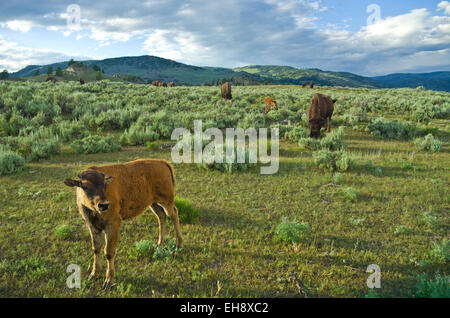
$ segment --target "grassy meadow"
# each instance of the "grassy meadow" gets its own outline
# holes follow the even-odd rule
[[[159,88],[148,85],[103,81],[80,85],[76,82],[46,83],[1,81],[0,86],[0,271],[0,297],[363,297],[449,297],[450,157],[450,94],[421,89],[362,89],[338,87],[303,88],[296,86],[245,86],[232,88],[233,100],[227,101],[220,98],[220,87],[185,87]],[[172,130],[177,127],[192,129],[194,120],[203,120],[203,129],[210,127],[278,127],[280,132],[279,172],[273,175],[261,175],[259,166],[233,166],[232,171],[190,164],[175,164],[176,196],[192,206],[179,210],[184,247],[178,254],[173,253],[174,230],[169,220],[167,248],[156,248],[158,233],[157,219],[150,211],[123,223],[116,258],[116,285],[105,291],[101,289],[104,273],[92,281],[87,281],[93,259],[88,231],[76,208],[75,191],[62,183],[65,178],[74,177],[88,166],[124,162],[144,157],[172,160],[169,145]],[[306,111],[315,91],[337,98],[331,133],[322,132],[321,141],[308,140]],[[81,289],[66,287],[67,268],[72,263],[81,267]],[[378,264],[381,270],[381,289],[368,289],[366,282],[370,274],[365,271],[370,264]],[[274,97],[279,108],[264,115],[264,97]]]

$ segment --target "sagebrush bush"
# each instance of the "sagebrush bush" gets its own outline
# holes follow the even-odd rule
[[[434,105],[431,103],[429,104],[422,104],[415,109],[411,116],[411,119],[417,122],[428,122],[432,119],[439,118],[447,118],[450,111],[450,108],[447,106],[438,104]]]
[[[57,236],[61,238],[66,240],[72,237],[73,233],[74,233],[74,229],[67,225],[61,225],[57,227],[56,226],[55,232]]]
[[[416,291],[414,296],[420,298],[450,298],[450,276],[446,275],[442,276],[438,273],[433,279],[429,279],[426,274],[422,274],[417,277],[418,281],[416,287]]]
[[[77,153],[81,153],[88,154],[104,152],[113,152],[121,150],[121,146],[112,136],[103,137],[96,135],[90,135],[82,139],[74,141],[71,144],[72,149]]]
[[[21,156],[15,152],[8,150],[4,150],[0,149],[0,175],[2,175],[14,173],[20,171],[24,168],[25,164],[25,159]]]
[[[140,128],[134,125],[133,125],[120,136],[120,142],[124,145],[143,145],[149,142],[155,141],[159,138],[159,134],[150,127]]]
[[[175,204],[178,210],[178,214],[180,222],[183,223],[194,223],[198,220],[199,216],[199,211],[195,209],[191,202],[187,199],[179,198],[180,197],[175,197]]]
[[[83,123],[79,121],[73,121],[71,122],[63,122],[58,125],[59,130],[59,134],[61,138],[62,141],[67,142],[75,140],[81,139],[88,136],[90,134],[89,131]]]
[[[305,222],[291,221],[292,222],[286,221],[282,221],[275,230],[275,234],[276,234],[278,239],[285,242],[293,243],[297,243],[301,241],[306,236],[309,229],[309,224]]]
[[[417,138],[414,142],[415,147],[419,150],[437,152],[441,151],[442,147],[442,143],[439,139],[435,138],[432,134],[429,134],[422,138]]]
[[[343,116],[342,114],[342,119],[345,124],[352,126],[356,125],[362,122],[366,122],[367,120],[367,114],[363,107],[351,107]]]
[[[35,138],[28,139],[28,137],[25,138],[24,146],[27,148],[25,154],[27,160],[34,161],[36,160],[49,158],[53,155],[60,153],[62,143],[59,138],[55,136],[55,137],[43,139]]]
[[[223,162],[219,163],[215,162],[207,162],[203,161],[202,163],[197,163],[197,167],[208,170],[217,170],[223,172],[233,173],[239,171],[244,171],[257,164],[254,163],[249,163],[249,154],[248,147],[245,148],[244,162],[238,162],[237,151],[238,147],[237,143],[234,143],[233,157],[227,158],[226,150],[226,146],[225,144],[219,147],[222,151]],[[216,149],[214,148],[211,153],[214,157]]]
[[[305,138],[308,136],[308,131],[302,127],[294,126],[292,129],[284,134],[284,138],[289,140],[293,142],[299,142],[300,139]],[[281,133],[280,136],[282,136]]]
[[[333,152],[326,149],[324,149],[314,153],[315,164],[321,169],[332,171],[337,171],[344,172],[353,167],[355,162],[346,151],[341,151],[343,150]]]
[[[154,260],[158,260],[165,259],[173,255],[177,252],[176,244],[176,240],[174,239],[168,239],[163,246],[157,246],[152,256],[153,261]]]
[[[301,149],[310,150],[316,150],[320,149],[321,145],[320,141],[319,140],[308,137],[304,138],[300,138],[298,142],[299,145]]]
[[[408,140],[412,138],[416,135],[416,127],[408,123],[403,123],[396,120],[389,120],[382,117],[373,120],[367,127],[368,131],[374,135],[385,139],[389,139]]]
[[[410,231],[408,227],[403,225],[400,225],[395,228],[394,233],[395,235],[399,235],[408,234]]]
[[[353,188],[351,187],[347,187],[342,190],[342,195],[344,199],[344,200],[352,202],[356,202],[357,200],[358,195],[357,191]]]
[[[441,243],[435,242],[433,242],[433,248],[430,252],[430,255],[432,259],[438,263],[445,263],[449,261],[450,259],[450,240],[449,240],[445,238]]]
[[[348,145],[343,141],[344,135],[345,137],[344,126],[343,128],[342,126],[337,129],[335,129],[328,133],[325,137],[320,140],[320,145],[322,149],[335,150],[340,150],[346,147]]]
[[[148,240],[142,240],[135,243],[135,247],[132,253],[138,257],[141,257],[152,256],[156,250],[156,244]]]

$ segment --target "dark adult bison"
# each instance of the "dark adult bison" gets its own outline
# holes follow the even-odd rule
[[[46,78],[46,82],[50,81],[54,83],[58,82],[57,81],[57,79],[55,77],[51,76],[47,76]]]
[[[309,123],[310,133],[310,137],[315,138],[319,137],[321,128],[324,127],[327,121],[327,131],[330,131],[330,125],[331,117],[333,113],[335,100],[333,100],[328,96],[321,94],[317,93],[312,97],[308,111]]]
[[[310,83],[310,87],[311,89],[314,88],[314,83],[312,80]]]
[[[231,86],[229,82],[225,82],[221,87],[221,94],[222,98],[227,99],[232,99],[231,88]]]
[[[81,85],[85,84],[85,83],[84,79],[80,77],[79,80],[79,81]]]

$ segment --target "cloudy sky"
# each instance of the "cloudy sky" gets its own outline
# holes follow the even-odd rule
[[[442,70],[450,71],[450,1],[384,0],[178,0],[119,1],[115,0],[47,1],[1,0],[0,5],[0,68],[13,72],[31,64],[45,64],[67,60],[99,59],[124,56],[154,55],[193,65],[233,67],[256,64],[288,65],[300,68],[319,68],[324,70],[345,71],[371,76],[400,72],[428,72]]]

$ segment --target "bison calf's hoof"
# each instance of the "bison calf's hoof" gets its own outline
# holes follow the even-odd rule
[[[113,279],[107,278],[104,282],[102,286],[102,289],[105,290],[109,289],[110,288],[114,285],[115,285],[113,281]]]

